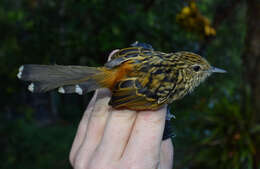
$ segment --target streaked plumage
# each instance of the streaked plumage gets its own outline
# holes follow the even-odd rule
[[[112,92],[112,97],[109,103],[112,107],[119,109],[124,108],[136,110],[154,110],[160,108],[163,104],[168,104],[183,97],[190,92],[210,75],[214,72],[224,72],[224,70],[212,67],[205,59],[198,55],[190,52],[185,52],[165,53],[156,51],[149,45],[140,43],[136,43],[131,47],[122,49],[113,54],[110,61],[106,63],[104,67],[92,68],[94,67],[78,66],[42,65],[23,65],[20,70],[17,76],[22,80],[33,82],[33,92],[45,92],[57,88],[60,93],[74,93],[83,94],[99,88],[109,88]]]

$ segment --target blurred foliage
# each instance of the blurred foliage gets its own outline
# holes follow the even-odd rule
[[[195,1],[190,1],[188,6],[183,7],[180,13],[178,15],[177,13],[176,19],[178,23],[179,24],[185,29],[189,31],[194,32],[202,36],[202,37],[207,36],[215,36],[216,34],[216,30],[212,27],[208,18],[202,15],[198,9],[196,4]]]
[[[1,35],[0,48],[0,73],[2,80],[0,84],[0,92],[2,97],[0,119],[0,145],[3,151],[0,156],[2,169],[37,168],[70,168],[68,160],[70,147],[80,118],[92,94],[83,97],[72,95],[59,95],[55,92],[38,95],[32,94],[25,90],[25,85],[16,79],[17,68],[22,64],[30,63],[45,64],[66,64],[95,66],[104,64],[109,53],[114,49],[126,47],[136,40],[152,44],[155,49],[167,52],[185,50],[201,53],[215,66],[227,69],[228,74],[212,76],[193,93],[182,100],[174,103],[171,110],[178,117],[173,122],[177,136],[173,139],[175,146],[175,168],[180,169],[188,168],[193,169],[201,168],[224,169],[251,169],[254,154],[256,149],[253,134],[259,131],[259,126],[253,125],[250,111],[243,112],[241,106],[243,101],[241,93],[243,82],[241,77],[242,71],[241,55],[243,54],[246,31],[246,5],[241,2],[237,8],[232,8],[232,14],[226,17],[218,27],[214,27],[208,22],[221,13],[215,13],[218,5],[225,5],[231,2],[223,0],[209,1],[193,1],[189,2],[174,0],[117,1],[113,0],[66,0],[62,1],[48,0],[44,1],[36,0],[1,0],[0,5],[0,31]],[[211,43],[205,38],[203,43],[207,48],[202,48],[201,38],[201,37],[215,36]]]
[[[39,127],[36,123],[25,120],[16,120],[6,126],[4,129],[9,131],[1,135],[1,139],[0,143],[2,147],[3,145],[7,146],[2,148],[5,152],[0,154],[1,159],[1,168],[8,168],[25,169],[23,168],[31,169],[40,168],[38,169],[55,168],[62,168],[67,169],[71,168],[68,162],[68,157],[70,146],[73,136],[76,131],[75,126],[62,125],[60,124],[51,125],[44,127]],[[1,127],[1,133],[3,130]]]

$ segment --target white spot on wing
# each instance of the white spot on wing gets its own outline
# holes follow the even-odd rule
[[[65,92],[64,88],[62,87],[61,86],[58,90],[58,92],[64,94]]]
[[[32,83],[28,86],[28,90],[32,92],[34,91],[34,84]]]
[[[75,85],[75,92],[80,95],[84,94],[83,93],[83,90],[82,89],[79,85]]]

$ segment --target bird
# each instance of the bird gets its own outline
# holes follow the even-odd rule
[[[97,67],[62,65],[45,65],[27,64],[20,66],[17,76],[20,80],[31,82],[27,89],[34,93],[41,93],[50,91],[56,89],[59,93],[66,94],[75,93],[82,95],[100,88],[107,88],[112,92],[109,104],[112,108],[119,109],[127,109],[139,111],[144,110],[156,110],[162,107],[182,98],[186,95],[190,93],[209,76],[214,73],[225,73],[225,70],[211,66],[207,60],[201,56],[191,52],[183,51],[167,53],[154,50],[150,44],[135,42],[129,47],[120,49],[113,54],[110,60],[101,67]]]

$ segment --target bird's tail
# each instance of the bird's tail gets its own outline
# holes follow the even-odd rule
[[[19,73],[17,75],[18,78],[22,80],[31,82],[28,88],[31,92],[40,93],[49,91],[58,88],[59,93],[75,93],[82,94],[101,88],[105,87],[109,88],[112,82],[113,78],[112,71],[106,70],[106,68],[102,67],[99,68],[83,66],[73,66],[51,65],[37,65],[30,64],[26,65],[22,65],[19,69]]]

